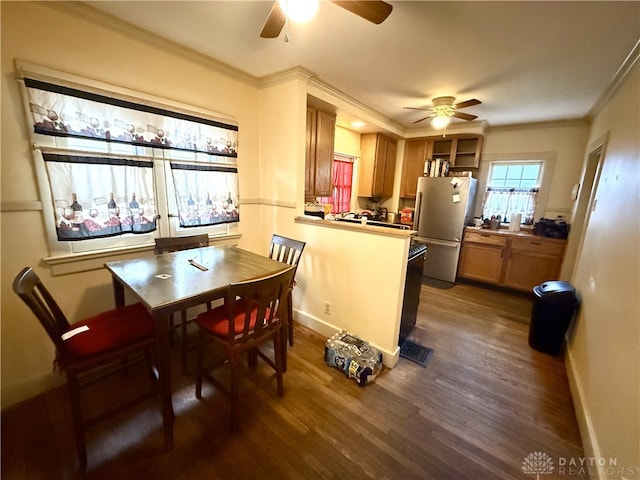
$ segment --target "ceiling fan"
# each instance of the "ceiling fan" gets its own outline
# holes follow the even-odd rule
[[[409,107],[403,107],[406,109],[432,111],[432,113],[413,122],[418,123],[428,118],[432,118],[432,125],[436,128],[443,128],[447,125],[452,117],[458,118],[469,121],[476,119],[478,115],[473,115],[457,111],[460,109],[481,104],[482,102],[476,99],[472,99],[454,104],[455,98],[450,96],[437,97],[433,99],[431,108]]]
[[[378,24],[382,23],[389,15],[393,8],[389,3],[379,0],[366,0],[362,1],[356,0],[328,0],[333,3],[373,23]],[[259,37],[266,38],[277,38],[285,25],[288,17],[286,12],[287,2],[293,2],[298,0],[276,0],[268,16]]]

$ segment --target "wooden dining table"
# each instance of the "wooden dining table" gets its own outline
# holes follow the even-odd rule
[[[215,247],[211,246],[120,261],[107,262],[105,266],[112,276],[113,288],[116,307],[125,305],[125,291],[130,292],[134,299],[144,305],[154,318],[156,327],[157,357],[165,442],[168,448],[173,447],[173,425],[174,415],[171,390],[170,342],[171,336],[170,317],[173,312],[200,305],[224,297],[230,284],[249,280],[277,273],[289,268],[288,265],[258,254],[233,246]],[[285,305],[282,331],[287,332],[287,309]]]

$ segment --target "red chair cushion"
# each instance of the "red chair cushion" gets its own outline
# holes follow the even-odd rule
[[[196,319],[197,324],[212,334],[225,339],[229,337],[229,323],[227,317],[228,310],[226,304],[198,315]],[[244,331],[246,300],[242,299],[235,304],[235,313],[233,318],[234,332],[236,335]],[[250,320],[250,329],[254,328],[256,321],[257,311],[257,307],[252,309]],[[266,316],[270,315],[267,308]]]
[[[120,308],[102,312],[96,315],[82,320],[71,325],[69,331],[82,326],[87,326],[88,330],[79,333],[66,340],[64,352],[60,352],[57,362],[63,368],[73,362],[126,347],[137,342],[155,336],[155,330],[154,319],[141,304],[137,303]]]

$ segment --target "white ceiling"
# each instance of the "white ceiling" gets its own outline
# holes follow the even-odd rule
[[[617,72],[640,38],[640,2],[550,1],[511,1],[489,2],[467,1],[390,1],[394,9],[385,23],[375,25],[327,1],[322,1],[316,17],[306,24],[289,24],[290,41],[285,43],[283,33],[278,39],[261,39],[259,34],[272,5],[271,1],[237,1],[129,1],[85,2],[105,12],[258,77],[264,76],[296,66],[302,66],[316,74],[319,79],[408,129],[428,126],[426,121],[415,125],[414,121],[426,115],[403,107],[429,107],[433,97],[448,95],[456,97],[457,102],[477,97],[483,104],[462,110],[493,126],[584,118],[611,84]]]

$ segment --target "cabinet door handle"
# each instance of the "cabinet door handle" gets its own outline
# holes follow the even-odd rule
[[[534,245],[540,245],[543,243],[541,242],[536,242],[530,241],[529,244]]]

